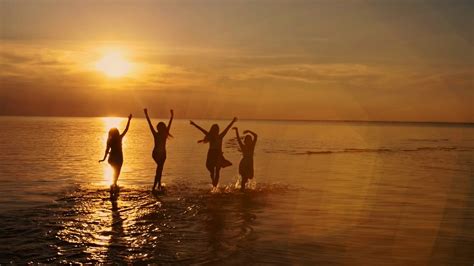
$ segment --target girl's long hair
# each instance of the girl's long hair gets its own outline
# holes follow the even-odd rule
[[[203,139],[198,141],[198,143],[207,143],[213,139],[217,138],[217,137],[219,133],[219,126],[217,124],[213,124],[208,134],[207,133]]]
[[[107,144],[109,146],[113,146],[111,145],[118,143],[116,142],[120,142],[120,134],[117,128],[111,128],[109,131],[108,135]]]
[[[170,138],[174,137],[170,134],[166,125],[164,122],[159,122],[157,125],[157,133],[160,137],[163,134],[167,134],[166,137],[166,138]]]
[[[247,145],[252,145],[254,140],[251,135],[245,135],[243,138],[244,144]]]

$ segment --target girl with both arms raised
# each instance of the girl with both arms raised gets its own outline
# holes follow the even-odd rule
[[[246,130],[243,132],[244,134],[248,133],[252,135],[253,139],[250,135],[246,135],[242,144],[242,142],[237,127],[232,128],[235,130],[238,143],[243,156],[239,165],[239,173],[242,177],[241,188],[242,191],[245,190],[245,187],[248,180],[253,178],[254,174],[253,159],[255,147],[257,140],[257,134],[250,130]]]
[[[198,143],[209,143],[209,148],[207,156],[206,165],[207,168],[210,173],[213,187],[217,187],[219,181],[220,175],[220,169],[227,167],[232,165],[232,163],[224,158],[222,150],[222,142],[224,137],[232,126],[237,120],[235,116],[231,123],[225,128],[223,132],[219,133],[219,127],[217,124],[213,124],[209,132],[204,129],[192,121],[189,123],[194,126],[202,132],[203,132],[205,136],[202,140],[198,141]]]
[[[113,182],[111,186],[111,192],[115,191],[118,188],[117,185],[118,178],[120,174],[123,163],[122,140],[128,131],[131,119],[132,119],[132,114],[129,114],[128,121],[126,127],[122,134],[120,134],[117,128],[113,128],[109,130],[107,144],[104,156],[102,160],[99,160],[99,163],[105,161],[108,155],[108,162],[112,167],[114,171]]]
[[[162,173],[166,157],[166,142],[168,138],[173,136],[170,133],[170,128],[173,120],[174,114],[173,110],[170,110],[171,116],[167,127],[164,122],[159,122],[156,127],[157,130],[154,129],[150,119],[148,113],[147,109],[145,107],[144,111],[147,121],[154,138],[154,148],[152,154],[152,156],[157,165],[155,178],[153,187],[151,191],[155,191],[155,188],[158,182],[158,190],[162,189],[161,182]]]

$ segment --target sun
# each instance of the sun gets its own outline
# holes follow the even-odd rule
[[[96,62],[95,66],[97,70],[103,73],[109,77],[116,78],[122,77],[130,73],[132,68],[132,64],[126,59],[120,51],[108,51]]]

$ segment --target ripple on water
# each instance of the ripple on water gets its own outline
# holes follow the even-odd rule
[[[212,193],[207,189],[196,189],[183,185],[169,186],[161,196],[139,187],[122,188],[119,197],[115,200],[111,200],[108,189],[80,188],[69,194],[57,199],[56,204],[18,212],[1,218],[6,225],[0,232],[4,243],[11,241],[14,245],[6,246],[1,257],[17,262],[129,262],[133,261],[156,262],[206,263],[220,260],[243,253],[242,250],[250,249],[253,243],[258,237],[254,229],[258,210],[266,204],[265,197],[270,193],[282,193],[288,190],[288,186],[272,185],[262,185],[244,193],[230,187],[224,187]]]

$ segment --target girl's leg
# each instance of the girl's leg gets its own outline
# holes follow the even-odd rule
[[[152,190],[153,192],[155,189],[157,184],[158,184],[158,188],[161,189],[161,182],[162,172],[164,167],[165,159],[166,161],[166,156],[162,157],[164,156],[156,155],[154,153],[153,158],[154,160],[157,165],[154,182]]]
[[[155,176],[154,182],[153,186],[152,191],[154,191],[157,183],[158,182],[158,178],[157,178],[158,176],[159,166],[157,163],[157,166]]]
[[[248,180],[247,178],[242,176],[241,191],[244,191],[245,189],[246,184]]]
[[[216,169],[217,159],[216,155],[217,153],[215,151],[209,150],[207,156],[206,163],[206,167],[208,170],[210,174],[212,185],[215,186],[216,181]]]
[[[208,168],[210,174],[211,180],[211,182],[214,186],[214,176],[215,172],[213,166],[212,168]]]
[[[215,177],[213,181],[213,186],[216,187],[217,187],[218,183],[219,183],[220,175],[220,167],[216,167],[215,172]]]
[[[156,185],[158,182],[158,189],[161,190],[161,183],[162,173],[164,165],[165,164],[161,163],[157,165],[156,173],[155,178],[154,189]]]
[[[113,182],[113,186],[115,187],[117,186],[117,182],[121,171],[121,165],[115,165],[114,167],[113,165],[114,173]]]

